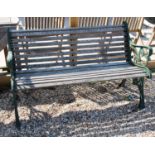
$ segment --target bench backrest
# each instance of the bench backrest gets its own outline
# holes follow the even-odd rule
[[[17,73],[38,72],[62,68],[66,68],[90,65],[110,63],[116,62],[119,63],[125,62],[130,60],[129,39],[127,24],[116,26],[93,27],[87,28],[76,28],[62,29],[40,30],[9,30],[9,41],[10,47],[13,52],[14,62],[16,70],[16,74]]]

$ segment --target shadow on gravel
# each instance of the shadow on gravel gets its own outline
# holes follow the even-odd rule
[[[17,102],[19,106],[29,106],[34,105],[32,106],[39,105],[43,105],[49,103],[51,104],[56,103],[64,105],[62,104],[67,104],[71,103],[75,101],[75,97],[71,88],[69,87],[71,86],[61,86],[57,87],[54,87],[38,89],[30,90],[19,90],[17,93]],[[12,94],[10,89],[8,88],[0,91],[0,110],[13,110],[12,99]]]
[[[139,92],[134,88],[127,87],[116,90],[116,83],[109,83],[109,85],[100,83],[100,85],[98,88],[98,84],[93,83],[85,85],[79,85],[71,86],[59,87],[55,89],[40,89],[37,91],[30,91],[26,92],[27,97],[23,97],[26,99],[22,99],[19,91],[19,106],[27,105],[30,111],[30,115],[28,120],[21,120],[22,125],[20,132],[15,128],[14,123],[7,124],[0,123],[0,136],[47,136],[51,137],[56,136],[127,136],[139,134],[148,131],[155,131],[155,109],[154,98],[151,98],[148,93],[145,94],[146,98],[146,109],[139,111],[137,109],[137,98],[139,101]],[[79,111],[72,111],[63,113],[55,117],[53,117],[47,113],[42,111],[37,110],[33,107],[39,104],[41,105],[45,103],[45,98],[48,103],[68,104],[75,101],[75,97],[73,91],[78,93],[82,97],[93,101],[101,105],[105,105],[110,102],[129,101],[128,95],[131,95],[130,102],[129,104],[109,107],[103,110]],[[9,101],[9,106],[0,104],[0,109],[12,110],[12,106]],[[41,93],[38,92],[41,91]]]
[[[31,113],[30,120],[26,121],[22,120],[22,126],[20,132],[16,129],[13,123],[6,125],[2,123],[0,125],[0,136],[47,136],[51,137],[60,136],[124,136],[138,134],[142,133],[146,131],[155,131],[155,115],[154,111],[155,107],[154,103],[149,103],[145,109],[140,111],[134,111],[137,109],[137,105],[134,103],[130,103],[130,105],[126,105],[117,107],[111,107],[104,110],[80,111],[76,112],[70,111],[72,112],[67,112],[63,114],[56,117],[52,117],[45,113],[31,108]],[[129,113],[128,109],[132,110]]]

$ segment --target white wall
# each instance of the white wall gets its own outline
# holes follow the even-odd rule
[[[19,20],[18,17],[0,17],[0,24],[5,24],[18,23]]]

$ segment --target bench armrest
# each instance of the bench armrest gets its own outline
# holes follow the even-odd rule
[[[145,72],[147,73],[149,78],[151,78],[151,72],[148,68],[147,66],[149,59],[153,52],[152,47],[148,46],[137,45],[131,42],[130,41],[131,56],[132,63],[137,66],[144,68]]]

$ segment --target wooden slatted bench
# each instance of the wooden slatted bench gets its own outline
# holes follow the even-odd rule
[[[122,79],[133,78],[137,81],[136,83],[138,86],[140,93],[140,101],[139,108],[144,108],[144,77],[148,77],[148,72],[147,68],[143,67],[136,66],[132,63],[131,56],[131,52],[129,42],[128,26],[125,22],[123,25],[115,26],[92,27],[84,28],[51,29],[49,30],[8,30],[9,46],[8,64],[11,72],[11,86],[13,94],[13,103],[15,106],[16,125],[19,129],[20,124],[17,107],[16,96],[17,90],[24,89],[31,89],[43,87],[48,87],[67,84],[71,84],[89,82],[108,80],[115,80]],[[140,52],[144,48],[148,49],[149,56],[151,51],[148,47],[139,46],[136,48],[140,48]],[[135,48],[137,46],[133,45],[131,46]]]

